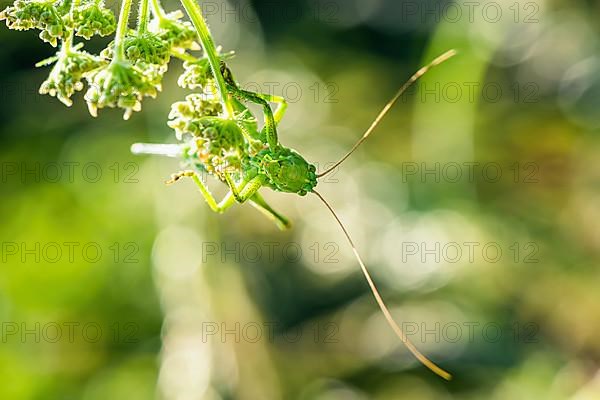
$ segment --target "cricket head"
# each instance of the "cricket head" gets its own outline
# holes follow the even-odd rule
[[[267,178],[269,186],[278,191],[297,194],[303,196],[312,191],[317,184],[316,167],[308,162],[303,157],[293,150],[284,147],[280,147],[274,150],[268,149],[259,154],[259,167]]]

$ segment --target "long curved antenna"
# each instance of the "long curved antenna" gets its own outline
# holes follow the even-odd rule
[[[364,134],[346,155],[339,160],[338,162],[321,174],[317,175],[318,179],[328,174],[334,170],[356,151],[356,150],[371,134],[390,110],[393,106],[406,91],[408,89],[420,78],[432,68],[446,61],[457,54],[456,50],[453,49],[446,52],[432,61],[432,62],[418,70],[399,90],[396,94],[386,105],[379,114],[371,125]]]
[[[433,372],[444,379],[451,380],[452,375],[439,367],[425,356],[413,345],[393,318],[388,308],[382,298],[369,272],[361,258],[351,237],[343,224],[333,209],[323,197],[318,192],[313,191],[314,194],[319,197],[332,214],[338,223],[350,244],[357,260],[375,298],[388,323],[397,335],[413,355],[425,366]]]

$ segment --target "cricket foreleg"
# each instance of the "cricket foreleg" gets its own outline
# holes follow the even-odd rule
[[[243,180],[238,184],[236,184],[231,174],[229,173],[225,173],[224,176],[227,183],[231,190],[233,196],[238,203],[244,203],[257,193],[258,190],[263,186],[264,182],[264,178],[261,176],[257,176],[249,180]]]
[[[165,183],[172,184],[184,177],[190,177],[198,187],[205,200],[213,212],[222,213],[235,204],[235,199],[232,192],[225,196],[223,200],[218,203],[206,185],[198,175],[196,172],[190,170],[182,171],[176,174],[173,174],[170,180]]]

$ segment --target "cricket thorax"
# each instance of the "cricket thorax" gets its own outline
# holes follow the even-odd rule
[[[278,191],[298,194],[303,196],[312,191],[317,184],[316,167],[308,162],[296,152],[288,148],[280,147],[274,150],[269,148],[260,152],[250,159],[250,164],[254,173],[265,176],[267,180],[267,185],[273,189]]]

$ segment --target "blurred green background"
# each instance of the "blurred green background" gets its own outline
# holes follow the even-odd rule
[[[422,351],[456,376],[446,383],[417,363],[392,333],[381,316],[339,227],[313,195],[303,198],[264,191],[265,197],[295,222],[292,231],[282,232],[249,206],[238,206],[224,215],[212,214],[190,181],[166,187],[163,183],[179,167],[175,160],[131,156],[129,146],[135,142],[175,142],[166,123],[171,104],[187,94],[175,84],[182,65],[173,62],[158,100],[145,100],[142,111],[125,123],[119,110],[102,110],[97,120],[89,116],[80,93],[72,109],[36,92],[49,70],[32,66],[54,52],[31,32],[0,31],[0,119],[0,269],[0,399],[345,399],[599,399],[600,395],[599,360],[600,167],[600,112],[599,4],[591,1],[508,1],[460,3],[425,1],[296,0],[292,1],[202,2],[217,43],[238,54],[230,65],[243,87],[286,96],[292,104],[280,130],[280,140],[323,168],[343,155],[402,83],[421,65],[449,48],[459,49],[459,56],[433,71],[396,106],[369,142],[318,188],[346,222],[396,318]],[[97,40],[91,47],[101,49],[107,41]]]

